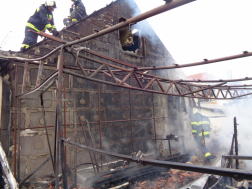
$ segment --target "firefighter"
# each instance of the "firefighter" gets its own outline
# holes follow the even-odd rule
[[[38,35],[29,31],[30,29],[36,31],[36,32],[45,31],[46,29],[55,36],[56,36],[59,34],[54,24],[53,13],[52,13],[56,7],[56,2],[51,0],[48,0],[38,8],[36,10],[33,16],[30,17],[27,23],[25,30],[25,38],[22,45],[21,46],[21,51],[23,51],[30,47],[32,45],[36,44]]]
[[[210,134],[210,121],[208,117],[204,116],[197,111],[199,110],[194,110],[194,113],[191,119],[192,133],[198,145],[200,150],[204,155],[207,160],[208,161],[209,161],[214,158],[209,151],[206,146],[207,145],[203,146],[202,139],[202,134],[205,136],[203,137],[205,138],[209,138]],[[203,133],[202,132],[202,128],[203,129]]]
[[[86,10],[84,4],[80,1],[82,0],[71,0],[72,2],[72,4],[70,10],[70,17],[69,15],[68,19],[64,19],[63,21],[65,26],[68,26],[75,23],[80,20],[87,16]]]

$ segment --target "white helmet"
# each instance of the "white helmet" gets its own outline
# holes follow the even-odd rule
[[[56,2],[51,0],[46,0],[45,2],[45,6],[49,6],[54,8],[58,8],[56,6]]]

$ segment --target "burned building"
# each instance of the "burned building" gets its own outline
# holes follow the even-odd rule
[[[95,148],[99,148],[113,152],[129,155],[140,150],[145,153],[154,153],[156,146],[154,139],[158,136],[165,136],[172,133],[177,135],[188,127],[187,119],[190,110],[188,99],[126,89],[86,80],[65,74],[63,84],[63,99],[69,99],[63,102],[63,124],[66,128],[66,136],[70,138],[74,136],[74,123],[77,122],[77,142],[85,144],[85,140],[80,123],[80,118],[85,126],[88,120]],[[6,66],[3,78],[2,130],[1,137],[5,150],[12,158],[12,169],[14,165],[14,146],[15,140],[14,129],[15,125],[20,128],[20,176],[21,180],[31,173],[36,167],[50,156],[44,126],[45,122],[48,128],[49,140],[52,147],[54,142],[53,136],[54,131],[56,100],[55,84],[47,91],[43,95],[44,100],[45,120],[42,114],[41,101],[38,97],[38,92],[23,97],[18,101],[14,96],[22,94],[22,87],[25,64],[13,60]],[[146,20],[97,38],[79,44],[87,50],[81,53],[97,60],[112,62],[108,57],[139,67],[166,66],[176,63],[172,57]],[[134,16],[137,10],[137,5],[133,2],[118,0],[104,8],[93,13],[77,23],[60,31],[60,38],[67,41],[72,41],[95,33],[119,23]],[[1,57],[14,57],[35,58],[44,56],[60,45],[57,41],[46,39],[33,46],[23,53],[1,52]],[[77,154],[71,146],[66,147],[67,164],[72,168],[75,154],[77,158],[77,164],[87,163],[91,161],[88,153],[83,150],[78,150]],[[57,52],[45,60],[40,78],[40,83],[44,82],[56,69],[59,52]],[[29,64],[26,71],[26,80],[25,93],[37,87],[37,74],[39,70],[38,64]],[[151,74],[170,79],[178,79],[184,77],[181,70],[162,70],[148,72]],[[68,69],[80,73],[76,68],[76,59],[70,54],[65,52],[64,65]],[[80,58],[80,62],[85,69],[96,69],[100,66],[92,61]],[[52,165],[48,162],[35,176],[53,173]],[[97,157],[99,162],[107,162],[111,159],[105,156]],[[134,79],[130,78],[126,83],[135,84]],[[119,72],[118,77],[124,79],[124,74]],[[106,77],[103,73],[95,77]],[[19,107],[20,115],[14,110]],[[17,66],[17,75],[15,75],[15,66]],[[152,87],[157,87],[155,83]],[[16,76],[18,80],[14,81]]]
[[[117,0],[81,20],[75,24],[64,29],[60,33],[59,38],[50,37],[31,47],[26,52],[0,52],[2,80],[1,85],[2,94],[1,107],[1,140],[4,149],[10,160],[11,166],[19,182],[35,171],[40,164],[45,164],[32,176],[37,177],[54,174],[58,175],[59,158],[63,169],[69,172],[77,167],[86,168],[93,164],[94,172],[104,172],[108,171],[106,164],[116,160],[106,155],[94,155],[82,149],[63,142],[76,141],[74,142],[112,153],[130,156],[140,151],[154,158],[159,155],[179,153],[192,146],[183,144],[183,140],[163,144],[162,139],[168,136],[191,137],[185,133],[192,131],[189,122],[191,106],[195,106],[193,97],[207,98],[211,96],[219,98],[210,86],[196,86],[195,89],[189,85],[182,82],[185,76],[180,69],[169,69],[178,67],[171,55],[147,21],[126,23],[140,11],[134,1]],[[177,1],[167,8],[173,8],[186,2]],[[114,29],[115,25],[125,24],[126,26]],[[156,67],[164,67],[168,69],[156,69]],[[163,148],[170,149],[166,154]],[[113,32],[103,32],[109,29]],[[61,156],[57,153],[61,150]]]

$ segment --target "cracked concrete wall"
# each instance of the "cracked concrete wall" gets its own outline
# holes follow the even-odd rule
[[[182,108],[183,98],[148,93],[146,92],[134,91],[104,84],[100,84],[100,104],[101,108],[100,113],[102,124],[101,123],[102,143],[103,149],[110,151],[128,155],[132,153],[131,125],[130,118],[132,118],[134,145],[134,151],[153,152],[154,144],[152,139],[154,134],[154,122],[151,118],[155,115],[156,133],[164,137],[169,133],[179,134],[188,127],[185,124],[190,106],[188,101],[185,102],[187,108]],[[36,93],[27,97],[38,98],[34,100],[22,99],[21,104],[21,118],[20,123],[21,131],[21,178],[25,178],[49,156],[49,151],[45,131],[43,127],[44,123],[38,93]],[[167,50],[152,28],[149,26],[148,32],[151,38],[141,36],[141,45],[140,54],[136,54],[123,51],[120,44],[119,35],[117,31],[80,44],[98,53],[139,66],[158,66],[171,65],[175,63],[171,55]],[[78,78],[68,75],[64,75],[65,95],[67,99],[75,99],[76,105],[77,123],[80,122],[78,116],[80,115],[83,122],[87,120],[90,122],[90,127],[95,148],[100,148],[100,142],[98,96],[98,84],[93,82]],[[119,0],[96,12],[95,12],[85,19],[70,27],[60,32],[60,38],[70,41],[92,34],[94,30],[101,30],[118,23],[119,17],[130,18],[133,14],[133,9],[123,0]],[[9,56],[39,57],[48,53],[61,44],[50,40],[46,40],[37,44],[31,48],[24,54],[12,54],[5,52]],[[52,147],[54,143],[54,130],[56,101],[44,101],[46,123],[49,129],[50,143]],[[62,104],[63,112],[65,107],[66,133],[68,138],[73,138],[74,134],[74,105],[72,100]],[[27,91],[34,89],[38,70],[36,65],[29,64],[27,72]],[[164,70],[160,71],[151,71],[148,73],[172,79],[184,78],[184,76],[181,70]],[[88,152],[78,148],[77,151],[78,165],[91,162]],[[73,169],[75,152],[72,146],[67,145],[67,162],[69,167]],[[18,78],[17,93],[21,94],[22,83],[23,79],[23,63],[18,63]],[[15,73],[11,63],[9,71],[9,86],[14,94],[15,84]],[[41,176],[47,174],[53,174],[51,162],[49,162],[34,176]],[[13,129],[15,109],[13,94],[11,98],[10,112],[11,118],[6,115]],[[44,95],[44,99],[56,99],[56,87],[54,84]],[[65,53],[64,61],[64,65],[75,66],[75,61],[71,54]],[[42,81],[50,75],[56,68],[45,65],[43,70]],[[79,59],[84,68],[97,68],[99,65],[83,59]],[[80,125],[77,126],[77,142],[85,144],[84,136]],[[47,59],[47,64],[56,66],[59,51]],[[12,131],[8,139],[13,147],[13,131]],[[103,157],[104,162],[112,160],[107,157]],[[10,161],[13,169],[13,152]],[[131,79],[131,85],[137,85],[137,83]],[[100,60],[105,61],[105,59],[95,57]],[[130,99],[132,108],[130,113]],[[153,89],[159,86],[153,85]],[[101,156],[97,156],[99,162]],[[169,116],[167,119],[160,118]],[[119,121],[114,124],[114,120]],[[36,127],[36,129],[31,129],[31,127]],[[103,79],[104,75],[100,74]]]

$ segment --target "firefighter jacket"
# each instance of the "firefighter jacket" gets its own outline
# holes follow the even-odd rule
[[[52,12],[49,11],[47,7],[44,4],[37,8],[33,16],[30,17],[28,21],[27,26],[38,32],[41,31],[45,31],[47,28],[50,33],[54,32],[52,31],[57,29],[56,28],[54,24],[54,21]]]
[[[196,113],[192,116],[191,123],[192,129],[192,133],[199,137],[202,137],[202,128],[204,131],[204,133],[203,133],[205,137],[209,137],[210,133],[210,121],[208,117],[204,116],[197,112],[198,113]]]
[[[70,13],[71,15],[73,11],[75,11],[77,15],[75,15],[79,18],[78,20],[82,19],[83,18],[87,15],[86,10],[86,9],[83,3],[79,1],[75,1],[74,9],[72,8],[70,8]]]

